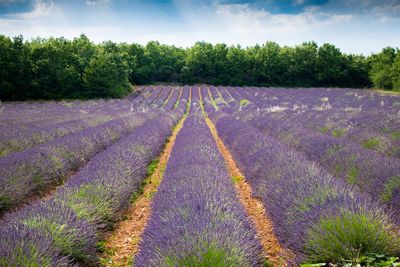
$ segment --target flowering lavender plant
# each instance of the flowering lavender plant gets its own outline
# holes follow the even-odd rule
[[[173,124],[178,118],[177,113],[170,116],[164,116],[148,121],[118,142],[112,145],[106,150],[98,154],[82,169],[68,180],[66,184],[57,189],[56,193],[48,200],[28,206],[18,211],[6,214],[0,233],[0,263],[5,262],[7,266],[20,266],[21,261],[23,266],[62,266],[66,263],[80,263],[84,265],[96,264],[97,260],[96,251],[96,243],[101,236],[100,234],[103,229],[110,227],[120,212],[128,206],[131,196],[138,191],[146,174],[147,166],[151,161],[162,149],[164,141],[169,134]]]
[[[63,177],[67,176],[69,172],[76,170],[87,162],[92,156],[128,133],[134,128],[143,123],[144,118],[136,117],[131,117],[124,119],[117,119],[64,137],[8,156],[0,159],[0,164],[2,167],[0,170],[0,212],[7,210],[21,203],[27,198],[44,192],[48,187],[62,182]]]
[[[261,247],[255,236],[255,232],[236,196],[234,187],[224,165],[224,160],[218,151],[215,143],[203,119],[197,115],[189,115],[182,130],[178,135],[169,162],[165,171],[163,180],[153,200],[151,217],[143,235],[138,254],[135,259],[135,266],[258,266],[262,265]]]
[[[333,177],[325,171],[314,164],[301,154],[292,150],[253,128],[248,124],[239,121],[229,116],[219,114],[213,116],[218,132],[235,157],[252,187],[256,196],[261,198],[266,209],[274,223],[274,227],[279,240],[286,246],[292,249],[297,253],[299,261],[306,259],[314,261],[337,262],[344,258],[352,258],[356,250],[361,254],[380,253],[397,256],[400,251],[400,239],[396,229],[399,224],[398,217],[386,210],[384,206],[371,200],[369,196],[349,187],[344,182]]]

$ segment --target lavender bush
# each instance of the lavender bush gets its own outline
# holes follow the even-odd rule
[[[173,88],[171,88],[171,90],[169,98],[170,99],[166,100],[168,101],[163,103],[163,107],[161,107],[165,110],[173,110],[178,100],[178,98],[180,94],[181,88],[175,87]]]
[[[114,100],[102,101],[98,100],[97,102],[90,101],[79,103],[78,101],[70,102],[46,102],[42,104],[6,104],[5,112],[0,113],[0,157],[4,157],[11,153],[20,151],[29,147],[46,142],[66,135],[72,133],[80,131],[114,119],[128,116],[131,112],[141,110],[137,107],[140,100],[140,95],[132,100]]]
[[[292,150],[273,139],[259,132],[247,124],[225,115],[213,115],[218,132],[235,157],[253,189],[254,194],[262,199],[268,213],[273,221],[277,236],[282,243],[296,252],[300,261],[307,259],[312,261],[339,262],[344,259],[354,260],[357,255],[364,255],[370,253],[382,253],[390,255],[398,255],[400,251],[400,239],[396,229],[399,224],[398,218],[388,211],[381,205],[371,200],[369,196],[349,187],[343,182],[333,177],[322,169],[318,167],[301,154]]]
[[[399,158],[400,154],[400,97],[395,95],[381,95],[371,90],[326,89],[316,88],[302,89],[280,88],[245,88],[233,88],[232,92],[236,90],[235,98],[237,102],[243,99],[248,99],[255,105],[250,105],[243,109],[259,115],[271,116],[272,118],[285,120],[293,126],[301,128],[307,128],[336,137],[341,137],[358,143],[368,149],[374,150],[386,156]],[[231,113],[238,110],[227,109],[223,112]]]
[[[140,243],[139,252],[135,260],[135,266],[261,266],[262,262],[261,253],[261,247],[255,236],[255,231],[251,226],[244,210],[236,197],[234,187],[224,165],[224,161],[217,148],[203,118],[197,115],[189,115],[182,130],[178,135],[161,184],[153,199],[152,212],[151,216]]]
[[[147,171],[147,166],[161,151],[165,140],[169,134],[173,124],[177,121],[178,113],[171,116],[163,116],[146,122],[130,134],[101,153],[97,154],[85,167],[76,174],[52,196],[49,200],[26,207],[18,211],[6,214],[0,234],[0,263],[5,262],[9,266],[20,266],[19,262],[28,263],[28,266],[61,266],[73,263],[79,263],[85,266],[97,264],[96,243],[101,236],[101,231],[110,227],[119,213],[127,207],[132,194],[138,191]],[[11,251],[19,253],[13,255]]]
[[[363,191],[369,193],[375,200],[387,203],[400,215],[400,203],[397,201],[400,196],[400,161],[395,159],[383,156],[376,152],[364,148],[345,139],[339,139],[316,132],[292,126],[287,123],[266,117],[260,117],[249,121],[250,124],[263,131],[304,153],[312,160],[317,162],[335,176],[345,179],[347,183],[357,186]]]
[[[44,234],[21,224],[19,232],[11,227],[4,227],[0,228],[0,234],[1,238],[0,245],[0,266],[20,267],[21,266],[42,266],[47,267],[58,266],[62,267],[70,266],[74,266],[68,257],[60,255],[60,251],[54,247],[52,241]],[[17,247],[13,246],[12,243],[20,245]]]
[[[63,177],[67,176],[69,172],[76,170],[83,165],[95,154],[131,131],[131,130],[144,122],[144,118],[134,116],[124,119],[117,119],[64,137],[8,156],[0,159],[0,164],[2,167],[0,170],[0,213],[22,203],[28,197],[39,194],[50,186],[62,182]]]
[[[0,157],[3,157],[14,152],[17,152],[35,145],[47,142],[65,135],[83,130],[111,120],[111,117],[99,117],[101,116],[91,119],[78,119],[60,123],[52,124],[29,126],[23,126],[29,129],[29,131],[25,132],[16,127],[7,129],[1,134],[0,147]]]

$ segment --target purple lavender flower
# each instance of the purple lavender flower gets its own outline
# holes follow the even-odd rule
[[[222,114],[218,114],[210,116],[215,122],[219,134],[232,153],[253,189],[255,196],[260,197],[274,224],[274,228],[281,243],[295,251],[299,261],[306,259],[330,262],[336,262],[351,255],[347,254],[348,249],[359,250],[361,254],[378,253],[393,255],[400,253],[400,239],[395,229],[399,224],[398,217],[386,209],[384,205],[373,201],[369,196],[349,186],[344,182],[333,177],[325,171],[311,162],[303,155],[281,144],[274,139],[256,130],[249,125]],[[346,230],[333,232],[329,229],[340,229],[346,226]],[[332,246],[324,246],[330,242]],[[346,246],[341,245],[346,242]]]
[[[255,232],[243,208],[236,197],[234,187],[224,165],[224,160],[218,151],[215,143],[203,119],[197,115],[190,115],[186,121],[184,127],[178,135],[161,184],[153,200],[152,215],[143,235],[138,254],[135,259],[135,266],[194,266],[198,265],[215,266],[260,266],[262,262],[261,253],[261,247],[255,236]]]
[[[134,128],[143,123],[144,118],[132,117],[124,119],[117,119],[83,131],[69,135],[59,139],[8,156],[0,159],[0,193],[0,212],[9,209],[21,203],[28,197],[39,194],[44,191],[51,185],[61,183],[64,177],[70,172],[77,169],[85,164],[92,156],[128,133]]]
[[[96,243],[99,239],[102,230],[111,226],[120,213],[128,206],[131,196],[138,191],[145,176],[148,164],[161,152],[165,140],[170,133],[173,125],[179,117],[179,113],[173,113],[146,122],[130,134],[97,155],[82,169],[68,180],[66,184],[57,189],[56,193],[49,199],[26,207],[18,211],[6,214],[0,232],[0,263],[12,264],[16,263],[17,267],[21,260],[24,266],[62,266],[75,262],[84,265],[92,265],[97,263]],[[15,259],[16,254],[20,259]],[[29,264],[25,264],[25,259]]]

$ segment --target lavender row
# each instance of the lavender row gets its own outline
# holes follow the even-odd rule
[[[248,121],[251,125],[305,154],[311,160],[316,162],[335,176],[339,178],[343,178],[348,184],[355,185],[363,191],[369,193],[375,200],[387,203],[400,215],[400,161],[392,158],[385,157],[375,152],[362,147],[346,140],[332,137],[308,130],[294,127],[283,121],[276,120],[266,117],[261,117]]]
[[[70,173],[82,166],[95,154],[127,134],[134,128],[142,124],[145,120],[145,116],[134,116],[123,119],[117,119],[105,123],[55,140],[8,156],[0,159],[0,193],[0,212],[10,209],[20,204],[29,197],[40,194],[50,186],[58,184]]]
[[[342,260],[355,260],[360,255],[367,255],[371,253],[380,253],[388,255],[400,255],[400,238],[396,229],[400,222],[398,218],[379,204],[371,200],[369,196],[351,188],[343,182],[333,177],[322,169],[318,167],[301,154],[292,150],[253,128],[248,124],[237,120],[230,116],[220,114],[213,116],[219,134],[232,153],[253,189],[255,196],[261,198],[268,213],[273,222],[275,231],[281,243],[295,252],[299,262],[306,260],[310,261],[342,263]]]
[[[112,145],[106,150],[98,154],[82,169],[77,173],[64,185],[58,189],[53,197],[46,201],[29,206],[19,211],[7,214],[0,230],[0,264],[7,266],[70,266],[75,264],[85,266],[97,264],[96,243],[101,237],[102,231],[112,226],[119,213],[128,207],[132,195],[138,192],[147,171],[147,167],[151,160],[161,152],[164,143],[177,119],[176,113],[172,117],[165,115],[146,122],[120,141]]]
[[[155,87],[151,89],[152,91],[151,95],[146,99],[149,106],[154,108],[153,102],[154,103],[158,99],[161,94],[163,90],[162,91],[162,87],[158,86],[159,87]],[[156,105],[155,107],[157,107]]]
[[[171,87],[167,86],[169,87],[165,87],[162,89],[162,93],[157,101],[156,100],[157,104],[156,107],[160,108],[167,111],[169,110],[173,110],[174,107],[178,98],[180,90],[176,87]]]
[[[233,113],[238,111],[242,111],[243,107],[250,103],[247,98],[247,94],[243,94],[243,90],[239,90],[236,88],[227,87],[229,88],[221,87],[216,88],[216,87],[211,86],[207,89],[209,89],[211,96],[209,96],[211,103],[216,111],[220,110],[227,113]],[[210,106],[209,107],[210,102],[205,102],[206,106],[208,106],[209,112],[213,112]],[[208,94],[208,92],[203,93],[203,95]],[[237,99],[232,96],[234,95]]]
[[[61,103],[58,106],[64,115],[62,120],[55,119],[52,113],[46,114],[37,114],[34,116],[41,118],[39,121],[35,120],[24,122],[25,114],[21,113],[18,118],[5,120],[0,123],[0,157],[5,156],[11,153],[19,151],[31,146],[49,141],[57,137],[60,137],[73,132],[79,131],[116,118],[127,115],[136,110],[136,101],[127,101],[121,100],[117,101],[109,100],[100,110],[90,111],[82,110],[78,113],[72,109],[65,109]],[[10,112],[4,112],[5,117],[11,116]]]
[[[72,102],[52,102],[28,104],[7,104],[7,110],[0,113],[0,156],[5,156],[11,153],[19,151],[37,144],[43,143],[70,133],[76,132],[119,117],[127,115],[133,111],[137,110],[136,104],[138,99],[128,100],[88,101],[78,104],[78,101]],[[19,107],[22,109],[13,111],[12,107]],[[28,110],[29,106],[33,110]],[[28,121],[24,120],[28,117]]]
[[[174,110],[179,106],[180,102],[184,97],[184,91],[189,89],[186,88],[188,87],[180,87],[179,90],[179,94],[172,108],[172,110]]]
[[[240,105],[240,101],[236,101],[225,87],[215,87],[211,86],[210,89],[214,98],[219,106],[221,110],[225,111],[226,110],[238,110]]]
[[[141,91],[139,95],[135,95],[130,98],[133,103],[130,104],[130,110],[133,111],[138,111],[143,112],[147,111],[150,107],[149,103],[150,103],[148,99],[152,95],[152,91],[154,91],[148,87],[142,87],[137,89],[137,91]]]
[[[194,86],[191,89],[191,107],[195,114],[200,113],[201,113],[202,109],[202,104],[200,100],[200,92],[198,87]]]
[[[241,111],[241,102],[234,99],[226,88],[220,87],[209,86],[208,88],[201,88],[202,93],[203,97],[204,108],[207,113],[211,113],[217,111],[222,111],[228,113],[233,113],[237,111]]]
[[[370,109],[363,111],[362,110],[354,111],[354,116],[350,116],[347,120],[338,118],[340,114],[335,117],[325,112],[323,117],[320,119],[321,123],[316,128],[314,125],[313,129],[325,134],[340,138],[345,138],[354,142],[357,142],[365,148],[377,151],[381,154],[397,158],[400,157],[400,112],[386,112],[384,107],[379,109]]]
[[[182,88],[176,87],[175,87],[171,89],[171,94],[167,102],[164,102],[163,107],[164,110],[173,110],[179,98],[180,93],[181,89]]]
[[[135,266],[262,266],[261,249],[259,242],[255,237],[255,231],[251,225],[243,208],[240,204],[236,196],[234,187],[224,165],[224,161],[218,150],[206,125],[203,118],[197,115],[189,115],[182,130],[178,135],[161,184],[153,199],[152,214],[144,232],[139,247],[139,252],[135,259]]]
[[[144,87],[143,91],[147,93],[143,106],[144,110],[147,110],[148,108],[152,109],[156,109],[162,107],[163,104],[167,97],[170,90],[167,90],[170,88],[166,88],[159,86],[155,87],[149,86],[145,86],[147,87]]]
[[[107,100],[97,100],[81,101],[79,100],[67,102],[66,101],[54,102],[49,101],[45,102],[11,102],[2,104],[0,111],[0,127],[2,128],[11,126],[14,127],[23,125],[29,128],[33,127],[38,124],[45,126],[48,123],[60,123],[78,118],[85,118],[94,114],[106,115],[111,112],[126,111],[130,108],[130,104],[136,106],[141,97],[141,93],[135,98]]]
[[[400,97],[393,95],[381,96],[373,91],[365,90],[325,89],[290,89],[248,88],[233,88],[242,95],[237,98],[239,102],[240,97],[250,99],[251,103],[245,110],[256,111],[258,115],[265,114],[275,118],[287,120],[300,127],[306,126],[314,130],[322,132],[336,137],[341,136],[350,140],[358,142],[366,148],[375,150],[387,156],[400,157]],[[229,109],[224,112],[232,113]]]
[[[244,98],[250,100],[253,105],[250,106],[250,110],[254,110],[259,109],[268,111],[271,107],[278,106],[289,111],[294,110],[317,111],[330,110],[336,112],[342,111],[344,113],[351,110],[361,110],[367,113],[372,110],[377,117],[382,116],[385,118],[392,114],[394,115],[399,111],[400,103],[400,96],[392,95],[380,95],[379,93],[369,90],[357,90],[314,88],[307,89],[285,88],[262,88],[246,87],[240,88],[228,87],[224,89],[229,91],[234,97],[237,102]],[[379,114],[374,111],[381,111]],[[328,111],[327,114],[331,113]]]
[[[210,91],[214,98],[216,103],[221,109],[226,107],[230,107],[230,106],[229,102],[231,101],[230,97],[226,93],[220,86],[220,88],[212,86],[210,86]]]
[[[174,110],[180,110],[185,111],[189,110],[188,105],[192,103],[189,102],[192,101],[191,96],[192,88],[185,86],[182,90],[182,94],[177,105],[175,107],[174,105]]]
[[[168,101],[168,98],[170,94],[173,89],[174,88],[169,87],[165,87],[161,89],[161,93],[158,98],[155,102],[155,104],[154,102],[155,108],[162,108],[164,107],[164,103],[168,103],[165,101]]]
[[[227,87],[227,88],[235,99],[247,98],[259,107],[265,107],[273,105],[300,106],[305,105],[310,108],[319,108],[323,102],[328,102],[333,109],[344,109],[349,107],[367,109],[376,108],[381,109],[382,107],[393,110],[399,107],[400,96],[396,95],[386,95],[370,90],[342,89],[318,88],[278,88],[234,87]]]
[[[22,131],[18,128],[9,128],[2,133],[0,137],[0,157],[6,156],[12,153],[17,152],[35,145],[47,142],[53,139],[61,137],[71,133],[77,132],[111,120],[112,118],[108,116],[99,116],[89,119],[80,119],[72,120],[60,123],[50,124],[43,126],[30,128],[28,131]]]
[[[181,114],[185,113],[188,109],[187,104],[188,106],[190,91],[190,87],[186,86],[179,88],[172,88],[172,94],[170,98],[167,103],[163,106],[159,107],[163,110],[166,111],[170,111],[177,112]]]
[[[213,101],[210,97],[209,93],[208,92],[208,88],[204,86],[202,86],[195,89],[199,90],[202,97],[202,102],[204,106],[204,110],[207,114],[213,112],[218,111],[218,107],[217,105],[213,103]]]
[[[278,113],[271,114],[266,114],[261,110],[257,111],[258,115],[269,116],[278,119],[286,120],[294,126],[303,127],[331,136],[339,138],[344,138],[358,143],[368,149],[375,150],[384,155],[400,158],[400,113],[397,111],[387,111],[383,108],[377,109],[377,108],[365,110],[359,109],[350,109],[344,110],[331,109],[323,110],[305,110],[301,111],[288,109]]]
[[[218,89],[218,90],[221,94],[222,96],[225,100],[225,101],[229,103],[236,102],[236,101],[226,88],[224,87],[219,86]]]

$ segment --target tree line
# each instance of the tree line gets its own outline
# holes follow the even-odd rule
[[[93,43],[84,35],[70,40],[63,38],[37,38],[25,42],[22,36],[11,38],[0,34],[0,100],[8,100],[122,97],[131,91],[131,85],[162,83],[194,84],[199,83],[218,85],[245,86],[326,87],[353,87],[362,88],[371,86],[387,90],[400,90],[400,50],[389,47],[385,48],[379,53],[366,57],[362,55],[345,54],[332,44],[324,44],[319,46],[314,42],[306,42],[293,47],[281,46],[274,42],[270,42],[245,48],[220,44],[213,45],[206,42],[198,42],[190,48],[181,48],[152,41],[143,46],[139,44],[117,43],[109,41],[98,44]]]

